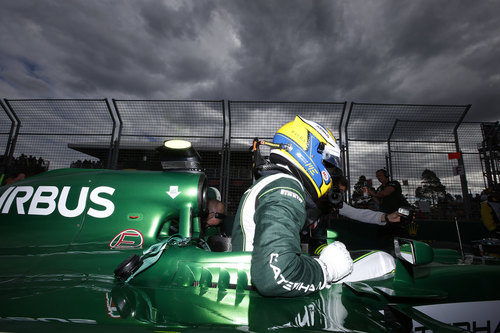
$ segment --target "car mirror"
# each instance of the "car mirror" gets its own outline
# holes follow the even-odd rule
[[[432,248],[428,244],[418,241],[409,239],[399,238],[395,238],[394,241],[395,253],[398,258],[413,265],[424,265],[432,262],[434,258],[434,252]]]

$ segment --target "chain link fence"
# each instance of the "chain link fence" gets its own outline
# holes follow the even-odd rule
[[[375,170],[386,168],[402,185],[403,193],[411,203],[417,204],[421,201],[431,201],[424,212],[434,219],[447,219],[465,214],[467,200],[472,218],[478,219],[479,194],[486,186],[478,148],[483,140],[482,123],[461,122],[470,105],[403,105],[352,103],[346,116],[346,103],[227,101],[227,110],[223,101],[141,100],[100,100],[6,99],[0,106],[0,148],[3,154],[2,163],[3,174],[9,172],[9,161],[22,159],[27,163],[34,163],[46,169],[74,167],[155,170],[161,169],[156,149],[167,139],[185,139],[191,141],[202,157],[202,165],[211,185],[220,190],[231,214],[235,212],[242,194],[253,182],[250,149],[254,138],[272,141],[275,131],[298,115],[318,122],[330,128],[342,146],[344,167],[350,182],[351,193],[360,176],[365,175],[376,188]],[[421,174],[426,169],[433,171],[445,187],[448,201],[418,198],[416,192],[422,185]],[[461,160],[451,159],[449,153],[461,152]],[[269,155],[269,148],[262,146],[263,156]],[[464,184],[467,191],[464,197]]]
[[[110,166],[102,163],[104,158],[96,157],[88,153],[88,148],[97,145],[102,145],[109,151],[114,129],[109,106],[106,100],[16,99],[5,100],[5,104],[15,116],[17,130],[13,135],[13,139],[10,149],[10,155],[6,164],[6,174],[13,168],[23,172],[29,176],[45,170],[72,167],[105,168]]]
[[[368,185],[376,188],[380,185],[375,176],[375,172],[380,169],[386,169],[393,180],[399,181],[402,186],[402,191],[408,202],[414,204],[420,209],[421,217],[444,219],[460,214],[466,215],[465,196],[468,192],[467,187],[461,180],[465,168],[461,159],[450,159],[449,153],[460,151],[457,130],[470,106],[466,105],[400,105],[378,104],[352,103],[346,124],[347,163],[351,186],[354,186],[363,175],[368,179]],[[432,193],[428,197],[421,196],[422,176],[425,169],[434,172],[441,184],[445,186],[447,196],[443,193]],[[459,204],[465,209],[462,213],[453,208]],[[365,204],[366,198],[361,198],[355,205]]]
[[[165,140],[174,139],[182,139],[190,141],[199,153],[202,159],[202,166],[209,180],[209,185],[220,189],[222,181],[224,134],[225,130],[224,101],[145,100],[112,100],[119,117],[121,126],[117,141],[113,164],[119,169],[128,168],[143,170],[161,170],[161,166],[156,148],[162,145]]]

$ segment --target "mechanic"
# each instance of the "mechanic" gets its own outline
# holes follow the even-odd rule
[[[389,180],[389,173],[384,169],[380,169],[376,171],[376,176],[381,184],[376,191],[369,189],[369,193],[379,205],[379,210],[385,213],[390,213],[398,210],[398,208],[402,206],[402,191],[401,186],[399,182],[394,180]]]
[[[251,279],[258,292],[265,296],[281,296],[290,297],[311,294],[348,275],[353,270],[353,262],[344,244],[340,242],[334,242],[325,247],[318,258],[313,258],[301,252],[300,233],[305,223],[307,206],[315,206],[314,202],[326,194],[332,186],[332,177],[340,173],[340,150],[331,132],[320,124],[296,116],[294,120],[281,127],[274,136],[270,156],[270,164],[262,172],[262,176],[242,197],[235,219],[232,235],[232,251],[252,251],[251,268]]]
[[[210,199],[208,202],[208,214],[204,222],[204,227],[207,228],[207,235],[220,234],[220,231],[212,231],[208,232],[209,229],[216,229],[222,223],[226,216],[225,211],[225,205],[221,201],[214,199]]]
[[[209,187],[207,193],[208,203],[207,207],[208,211],[208,215],[205,220],[201,221],[205,224],[202,226],[206,228],[205,234],[206,236],[221,235],[225,237],[229,237],[231,236],[234,218],[234,215],[231,215],[226,212],[225,204],[221,200],[221,196],[220,192],[217,188],[213,187]]]
[[[403,206],[410,206],[402,194],[401,186],[399,182],[394,180],[389,180],[389,173],[384,169],[380,169],[376,171],[376,176],[381,184],[376,191],[370,189],[369,193],[379,205],[379,210],[387,214],[396,211]],[[391,224],[381,225],[377,228],[377,235],[376,239],[378,248],[388,251],[393,251],[393,241],[394,237],[403,237],[407,236],[407,231],[402,224],[397,224],[389,223]]]

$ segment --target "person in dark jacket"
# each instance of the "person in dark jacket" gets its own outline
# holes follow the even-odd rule
[[[385,213],[391,213],[398,210],[402,205],[402,191],[401,186],[399,182],[394,180],[390,180],[388,172],[384,169],[380,169],[376,171],[376,176],[381,184],[376,191],[370,189],[369,193],[379,205],[379,210]]]
[[[340,242],[334,242],[325,247],[317,259],[301,252],[300,233],[307,220],[307,208],[315,206],[315,202],[329,191],[332,185],[332,179],[340,170],[340,150],[331,132],[321,124],[298,117],[281,127],[274,136],[270,156],[270,164],[262,171],[260,179],[243,195],[234,221],[232,236],[232,251],[252,251],[251,270],[251,279],[258,292],[265,296],[281,296],[290,297],[310,294],[318,291],[348,275],[352,270],[353,262],[344,244]]]
[[[381,184],[376,191],[369,189],[369,193],[379,205],[379,210],[384,213],[389,214],[396,211],[403,206],[407,206],[407,203],[402,194],[401,186],[399,182],[394,180],[389,180],[389,173],[384,169],[380,169],[376,171],[376,176]],[[377,231],[377,242],[380,249],[388,250],[392,249],[394,237],[405,237],[406,231],[403,225],[399,224],[386,224],[385,226],[381,226]]]

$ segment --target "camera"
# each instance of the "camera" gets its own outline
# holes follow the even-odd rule
[[[343,207],[343,193],[340,189],[336,188],[333,188],[328,192],[327,197],[329,202],[332,206],[334,208],[339,209]]]
[[[401,214],[401,222],[406,223],[410,223],[413,221],[415,213],[414,209],[411,207],[400,207],[397,212]]]

